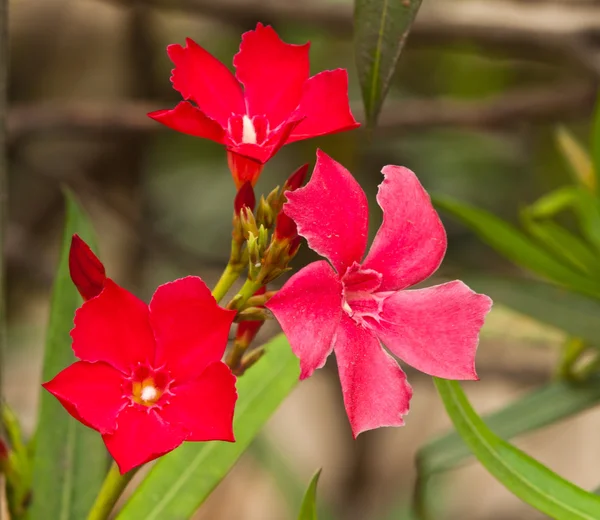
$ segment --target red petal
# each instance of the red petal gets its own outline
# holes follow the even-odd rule
[[[366,247],[368,224],[368,208],[366,196],[360,186],[348,171],[340,164],[318,149],[316,165],[309,183],[304,187],[286,194],[288,201],[284,206],[284,212],[296,222],[298,229],[298,234],[307,239],[309,247],[321,255],[329,259],[339,274],[343,275],[347,268],[355,261],[360,262]]]
[[[114,433],[102,435],[108,450],[118,465],[121,475],[140,465],[155,459],[179,446],[185,439],[187,432],[178,426],[169,424],[160,417],[156,410],[140,406],[131,406],[124,409],[119,415],[117,421],[117,428]]]
[[[383,222],[374,240],[370,250],[363,264],[363,269],[373,269],[384,275],[380,291],[403,289],[424,280],[437,270],[444,256],[447,244],[445,231],[437,213],[432,206],[429,196],[422,186],[414,173],[406,168],[398,166],[385,166],[382,171],[385,178],[378,191],[377,200],[383,211]]]
[[[375,336],[368,330],[359,326],[344,314],[337,332],[334,346],[345,406],[354,438],[364,431],[385,426],[402,426],[404,422],[402,416],[408,413],[412,390],[403,371],[389,354],[383,350]]]
[[[266,115],[272,129],[288,119],[289,115],[297,108],[301,98],[304,84],[309,76],[309,50],[310,44],[300,45],[287,44],[282,41],[272,27],[263,25],[259,23],[254,31],[249,31],[243,34],[239,53],[233,58],[237,78],[244,85],[246,104],[250,115]]]
[[[189,432],[186,441],[203,441],[218,440],[234,442],[233,425],[234,408],[237,397],[235,385],[236,379],[227,365],[221,362],[216,362],[207,367],[197,379],[172,388],[173,395],[168,403],[160,413],[163,418],[171,424],[180,426]]]
[[[225,132],[220,124],[210,118],[197,108],[193,106],[188,102],[180,102],[173,110],[160,110],[149,113],[148,116],[153,119],[174,130],[197,137],[209,139],[218,143],[223,144],[224,142]]]
[[[331,71],[324,71],[312,77],[305,83],[298,111],[307,116],[293,131],[288,143],[317,136],[335,133],[354,129],[360,126],[351,113],[348,96],[348,78],[346,69],[338,69]]]
[[[82,360],[90,362],[104,361],[128,375],[137,363],[153,361],[154,353],[154,336],[149,321],[148,306],[132,294],[120,287],[108,278],[103,291],[97,297],[87,301],[75,313],[75,327],[71,332],[74,354]]]
[[[123,374],[106,363],[98,363],[76,362],[62,371],[53,379],[42,386],[57,398],[70,414],[78,420],[102,433],[110,433],[115,430],[117,417],[120,410],[130,402],[122,392]]]
[[[248,207],[250,211],[254,211],[256,200],[255,194],[252,185],[249,181],[246,181],[239,189],[234,199],[234,209],[235,215],[239,216],[241,212],[244,207]]]
[[[382,321],[376,329],[376,333],[391,352],[410,365],[427,374],[448,379],[477,379],[475,368],[475,356],[479,338],[479,332],[484,322],[484,318],[493,303],[487,296],[475,293],[459,280],[425,289],[398,291],[385,300],[382,312]]]
[[[208,365],[221,360],[226,347],[230,328],[236,313],[219,307],[206,284],[198,277],[190,276],[159,286],[150,303],[150,317],[156,340],[156,353],[155,366],[166,365],[177,384],[191,380],[199,376]]]
[[[91,249],[76,233],[72,238],[69,254],[69,268],[71,278],[84,300],[90,299],[98,295],[102,291],[106,277],[104,266]]]
[[[317,261],[307,266],[291,277],[281,290],[276,293],[265,305],[274,314],[287,338],[293,351],[300,360],[301,370],[300,380],[307,378],[317,369],[323,366],[332,349],[332,341],[342,313],[341,283],[329,265],[323,261]]]
[[[227,128],[228,120],[233,113],[242,114],[246,112],[243,92],[238,82],[226,66],[192,40],[187,38],[185,47],[176,44],[167,46],[167,52],[175,67],[172,72],[171,80],[175,89],[179,91],[186,100],[190,99],[194,101],[200,110],[210,118],[218,122],[223,128]]]

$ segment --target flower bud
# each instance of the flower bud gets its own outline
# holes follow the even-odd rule
[[[77,234],[73,235],[69,255],[69,269],[71,278],[84,300],[88,300],[95,297],[103,290],[106,277],[104,266],[91,249]]]
[[[278,215],[276,220],[276,224],[274,234],[274,238],[279,241],[288,240],[293,240],[297,235],[297,228],[295,222],[288,216],[282,210]]]
[[[309,167],[308,163],[298,168],[289,178],[288,178],[283,187],[282,193],[284,193],[287,191],[293,191],[299,188],[303,183],[306,177]]]
[[[247,207],[251,212],[254,211],[255,206],[256,202],[254,191],[251,183],[247,181],[241,187],[235,197],[234,202],[234,210],[236,215],[239,215],[243,207]]]

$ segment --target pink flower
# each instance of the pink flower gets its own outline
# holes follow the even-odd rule
[[[71,333],[74,353],[80,360],[69,366],[43,386],[54,395],[74,418],[101,433],[107,448],[123,473],[173,450],[184,441],[233,440],[232,421],[236,399],[235,378],[227,366],[221,361],[235,313],[219,307],[204,282],[199,277],[188,277],[159,286],[148,305],[107,278],[102,293],[84,303],[75,316],[75,326]]]
[[[309,44],[301,45],[285,44],[273,29],[259,23],[255,30],[243,34],[239,52],[234,57],[235,75],[222,63],[190,39],[186,39],[186,46],[169,45],[167,51],[175,66],[171,79],[174,88],[186,99],[171,110],[161,110],[150,113],[150,117],[175,130],[191,135],[212,140],[224,145],[227,149],[229,165],[238,190],[245,181],[255,184],[264,165],[284,144],[313,137],[352,129],[359,126],[349,109],[347,72],[342,69],[322,72],[309,78]]]
[[[365,259],[361,262],[367,246],[368,210],[366,195],[349,172],[320,150],[311,180],[305,187],[287,194],[288,202],[283,209],[297,224],[299,234],[306,238],[310,247],[331,262],[316,261],[295,274],[266,305],[277,318],[301,364],[301,379],[309,377],[315,369],[322,367],[333,349],[336,355],[345,406],[354,437],[367,430],[383,426],[401,426],[413,392],[401,368],[381,345],[382,342],[391,353],[424,373],[448,379],[477,379],[474,365],[479,331],[492,302],[487,296],[476,294],[459,280],[423,289],[405,290],[429,277],[440,265],[446,249],[446,236],[443,226],[426,193],[413,172],[400,166],[383,167],[384,180],[379,189],[377,200],[383,211],[383,222]]]

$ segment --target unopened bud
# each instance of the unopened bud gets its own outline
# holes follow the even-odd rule
[[[274,234],[274,238],[279,241],[288,240],[293,240],[297,235],[297,228],[295,222],[288,216],[282,210],[278,215],[276,220],[276,224]]]
[[[237,193],[234,202],[234,210],[236,215],[239,215],[243,208],[246,207],[252,212],[254,210],[256,202],[254,191],[251,183],[247,181],[241,187]]]
[[[282,193],[284,193],[287,191],[293,191],[299,188],[303,183],[306,177],[309,168],[309,164],[305,164],[299,168],[288,178],[283,187]]]
[[[264,197],[265,196],[261,196],[258,206],[256,217],[257,222],[265,226],[265,228],[269,229],[274,225],[275,215],[273,209]]]
[[[69,254],[69,269],[71,278],[82,297],[86,300],[93,298],[98,295],[103,290],[106,277],[104,266],[91,249],[76,233],[72,238]]]
[[[249,234],[251,233],[255,236],[258,236],[258,232],[259,233],[255,217],[251,210],[247,207],[243,207],[240,212],[240,219],[243,232],[245,238],[248,239]]]
[[[263,347],[259,347],[252,350],[245,355],[242,359],[240,365],[232,372],[237,376],[241,376],[265,354],[265,351]]]

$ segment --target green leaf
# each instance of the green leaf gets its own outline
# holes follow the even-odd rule
[[[600,497],[584,490],[559,476],[543,465],[517,448],[503,440],[491,431],[473,409],[458,382],[434,378],[435,384],[448,414],[460,436],[482,465],[504,486],[522,500],[542,512],[558,520],[595,520],[600,518]]]
[[[481,239],[507,258],[515,263],[551,280],[585,294],[600,298],[600,281],[591,280],[585,276],[575,272],[534,243],[520,231],[504,221],[485,211],[456,201],[448,197],[434,196],[432,198],[438,207],[451,213],[473,230]]]
[[[374,126],[389,88],[398,60],[414,19],[421,4],[421,0],[355,0],[354,15],[354,47],[358,73],[363,95],[367,124],[370,129]]]
[[[568,335],[582,338],[597,346],[600,339],[600,302],[582,295],[538,281],[513,278],[507,278],[488,276],[467,276],[463,279],[475,291],[487,294],[495,301],[503,304],[514,310],[554,327],[564,330]]]
[[[581,383],[558,381],[550,383],[525,395],[502,409],[483,417],[485,424],[499,436],[507,440],[519,435],[536,430],[575,415],[600,403],[600,373]],[[429,443],[420,449],[417,456],[420,476],[426,477],[439,472],[450,470],[472,455],[458,433],[454,431]]]
[[[318,482],[322,469],[319,469],[313,476],[306,491],[301,507],[300,512],[298,516],[298,520],[317,520],[316,494]]]
[[[558,146],[562,153],[573,176],[577,183],[589,190],[594,192],[596,185],[596,179],[591,159],[588,153],[567,129],[563,127],[559,127],[556,131],[555,136]]]
[[[235,443],[218,442],[187,443],[160,459],[152,469],[117,516],[117,520],[155,520],[160,519],[181,520],[190,518],[237,461],[274,411],[295,386],[299,376],[298,362],[284,336],[280,335],[265,346],[266,353],[257,364],[250,369],[238,381],[238,398],[234,421]]]
[[[578,191],[576,186],[564,186],[542,196],[535,202],[528,207],[528,211],[532,217],[539,218],[549,218],[554,216],[561,211],[575,206],[578,195]]]
[[[600,175],[600,95],[599,93],[597,100],[593,121],[591,150],[592,152],[592,159],[595,175],[595,180],[597,180],[597,176]]]
[[[69,415],[58,401],[46,391],[41,389],[40,404],[33,462],[33,499],[29,516],[29,520],[80,520],[86,516],[93,503],[108,468],[107,454],[100,434],[84,426]],[[42,378],[47,381],[76,360],[71,348],[70,330],[72,329],[75,310],[82,304],[82,299],[70,279],[68,264],[68,256],[72,234],[77,233],[93,247],[93,232],[87,217],[82,211],[71,194],[66,191],[66,222],[58,272],[54,284],[45,350]]]
[[[588,191],[580,188],[578,191],[578,195],[575,207],[576,212],[579,218],[582,232],[591,244],[593,244],[597,251],[600,251],[600,199],[596,196]]]

